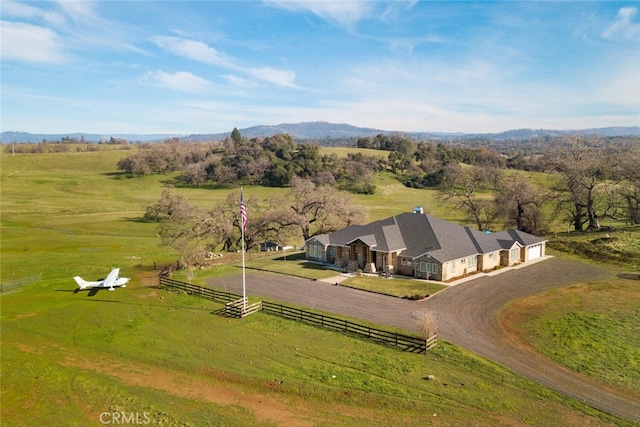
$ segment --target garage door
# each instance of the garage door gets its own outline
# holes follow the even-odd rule
[[[543,247],[539,244],[535,245],[528,248],[528,255],[527,260],[531,260],[542,257],[541,256],[541,247]]]

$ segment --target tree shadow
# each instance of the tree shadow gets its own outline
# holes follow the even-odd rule
[[[271,259],[274,261],[299,261],[304,260],[306,255],[304,251],[299,253],[293,253],[289,255],[285,255]]]
[[[159,224],[161,221],[149,219],[147,219],[143,216],[139,216],[141,217],[125,217],[120,220],[121,221],[125,222],[144,223],[144,224],[155,223]]]
[[[640,280],[640,273],[622,273],[617,275],[618,278],[629,280]]]
[[[137,178],[125,172],[120,171],[118,172],[103,172],[101,175],[111,178],[111,179],[120,180],[132,178]]]

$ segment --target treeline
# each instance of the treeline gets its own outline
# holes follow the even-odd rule
[[[243,233],[238,207],[239,193],[231,196],[208,211],[191,206],[185,198],[167,189],[158,202],[146,208],[145,220],[160,222],[158,233],[163,243],[179,250],[186,265],[195,266],[202,254],[220,248],[231,252],[239,249],[243,234],[247,250],[267,241],[282,243],[289,238],[306,240],[313,235],[329,232],[364,221],[364,209],[354,203],[349,194],[339,189],[353,173],[354,184],[364,176],[370,181],[375,171],[393,171],[411,187],[415,182],[436,189],[436,199],[456,211],[461,212],[481,230],[509,227],[536,234],[544,233],[551,221],[567,224],[577,231],[600,228],[600,221],[606,217],[640,225],[640,146],[633,141],[619,141],[615,144],[597,138],[565,137],[549,142],[540,154],[529,156],[519,153],[507,156],[484,147],[452,147],[436,143],[417,142],[401,138],[383,137],[361,142],[370,148],[389,149],[388,159],[352,154],[346,160],[320,154],[316,146],[294,143],[288,135],[248,140],[235,133],[223,142],[203,144],[186,144],[175,141],[151,145],[122,160],[118,166],[124,169],[139,162],[145,165],[138,173],[182,171],[181,179],[194,185],[210,182],[230,185],[240,183],[287,186],[290,190],[283,196],[261,200],[253,197],[243,200],[252,219]],[[534,181],[532,174],[518,165],[548,172],[543,185]],[[354,167],[349,175],[340,171]],[[136,175],[133,168],[128,173]]]
[[[355,193],[374,194],[374,174],[381,171],[392,173],[408,187],[437,189],[440,200],[455,209],[464,211],[480,230],[488,229],[497,223],[533,233],[545,232],[550,221],[569,223],[576,230],[597,229],[601,218],[625,219],[632,223],[640,224],[640,178],[639,174],[640,146],[637,138],[562,137],[548,140],[539,153],[531,154],[516,150],[506,154],[481,146],[473,147],[413,140],[402,135],[381,135],[357,139],[357,147],[385,151],[386,155],[377,157],[354,152],[342,159],[333,154],[321,154],[318,145],[296,143],[287,133],[270,137],[246,139],[235,128],[230,137],[220,142],[186,144],[177,140],[169,140],[162,144],[143,144],[138,151],[120,161],[118,167],[132,176],[153,173],[181,172],[178,179],[185,185],[229,187],[244,184],[289,187],[293,179],[307,180],[317,186],[327,186]],[[545,172],[549,174],[544,186],[533,183],[529,172]]]
[[[178,179],[186,185],[197,186],[206,184],[222,187],[232,186],[240,183],[279,187],[288,186],[294,177],[310,180],[319,185],[329,185],[355,193],[372,194],[376,191],[372,179],[375,173],[385,167],[382,157],[376,158],[358,153],[350,154],[345,158],[339,158],[334,154],[321,154],[317,145],[295,143],[290,135],[283,134],[262,138],[245,139],[236,128],[230,137],[221,142],[199,143],[185,143],[178,140],[169,140],[159,144],[140,144],[137,152],[121,160],[116,167],[132,176],[138,176],[155,173],[181,172]]]
[[[577,231],[601,228],[600,221],[604,218],[624,220],[628,223],[640,224],[640,146],[630,141],[612,144],[596,138],[564,137],[548,144],[540,156],[536,156],[536,164],[549,175],[545,185],[536,184],[527,173],[519,171],[506,171],[493,165],[470,167],[461,167],[460,163],[450,163],[439,170],[438,198],[453,208],[466,212],[468,218],[474,221],[480,230],[489,229],[496,222],[532,233],[543,233],[550,221],[563,222]]]
[[[84,137],[77,138],[65,136],[58,140],[44,140],[38,143],[12,143],[6,144],[4,151],[8,153],[33,154],[42,153],[60,153],[78,151],[88,152],[89,151],[100,151],[103,145],[118,146],[122,149],[130,149],[129,141],[125,139],[112,137],[108,140],[100,140],[97,144],[90,141],[85,141]]]

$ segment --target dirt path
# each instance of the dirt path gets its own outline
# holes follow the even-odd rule
[[[284,402],[277,400],[270,396],[258,393],[248,393],[223,384],[219,385],[203,381],[186,373],[134,363],[129,361],[125,363],[115,360],[106,359],[104,355],[95,358],[83,359],[72,356],[67,356],[61,365],[98,373],[115,378],[125,384],[148,387],[181,397],[209,402],[223,406],[239,405],[247,409],[261,422],[282,425],[313,426],[312,422],[306,419],[310,411],[298,402]],[[206,371],[200,372],[207,375]]]
[[[346,315],[381,324],[400,327],[417,332],[415,321],[411,317],[411,313],[417,310],[427,309],[434,312],[438,319],[438,334],[442,339],[475,352],[501,364],[521,375],[599,409],[633,421],[640,421],[640,396],[627,394],[607,387],[561,366],[507,335],[498,320],[498,311],[509,301],[557,287],[607,278],[611,273],[605,270],[585,263],[563,259],[552,258],[542,263],[492,276],[479,278],[447,289],[424,301],[409,301],[352,289],[321,282],[273,274],[247,272],[247,294],[254,295],[321,310]],[[211,285],[241,294],[241,279],[239,275],[210,281]]]

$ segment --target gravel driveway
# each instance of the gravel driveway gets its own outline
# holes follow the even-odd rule
[[[503,272],[495,276],[478,278],[449,288],[424,301],[411,301],[348,288],[325,282],[267,273],[246,271],[246,286],[248,294],[353,317],[383,325],[400,327],[418,333],[415,321],[411,317],[411,313],[417,310],[427,309],[435,313],[438,319],[438,335],[442,339],[475,352],[508,368],[521,375],[602,410],[633,421],[640,421],[640,396],[622,393],[599,384],[584,376],[567,369],[527,347],[510,339],[499,324],[497,312],[507,302],[528,295],[574,283],[603,279],[611,276],[610,271],[574,260],[551,258],[538,264]],[[241,294],[241,274],[234,276],[211,280],[210,285]]]

